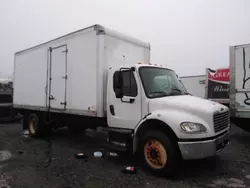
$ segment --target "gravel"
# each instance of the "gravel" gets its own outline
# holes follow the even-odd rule
[[[21,125],[18,123],[11,123],[9,124],[0,124],[0,188],[8,187],[9,188],[32,188],[41,187],[65,188],[86,187],[90,188],[107,187],[139,187],[196,188],[207,188],[211,187],[218,188],[233,188],[237,187],[241,188],[250,187],[250,134],[232,125],[231,136],[231,143],[226,149],[217,156],[212,158],[201,160],[185,161],[181,163],[180,168],[175,176],[171,178],[158,178],[143,170],[137,163],[133,156],[127,153],[119,153],[116,157],[104,155],[104,157],[94,157],[94,151],[110,152],[102,147],[106,137],[98,134],[96,135],[92,132],[84,135],[74,136],[70,135],[67,129],[57,129],[49,138],[41,139],[34,139],[22,135]],[[137,174],[124,174],[122,171],[125,166],[135,166],[137,170]],[[87,156],[87,160],[75,157],[75,154],[83,152]]]

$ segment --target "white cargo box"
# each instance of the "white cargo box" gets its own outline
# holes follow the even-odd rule
[[[232,117],[243,118],[250,118],[250,44],[245,44],[243,45],[231,46],[230,49],[230,101],[231,115]]]
[[[106,76],[109,68],[129,64],[135,64],[139,62],[143,62],[148,63],[150,58],[150,45],[130,37],[125,36],[117,32],[110,30],[99,25],[96,25],[77,31],[56,39],[28,49],[15,53],[14,78],[14,90],[13,103],[15,108],[20,108],[34,110],[47,111],[49,110],[55,112],[75,114],[101,117],[105,116],[106,106]]]
[[[201,97],[201,98],[205,98],[205,80],[206,76],[204,75],[197,75],[195,76],[190,76],[180,77],[181,80],[187,91],[188,92],[194,96]]]

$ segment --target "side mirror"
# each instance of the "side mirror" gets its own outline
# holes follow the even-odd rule
[[[123,96],[123,80],[122,73],[121,71],[117,71],[114,73],[113,80],[113,86],[116,97],[117,98],[122,98]]]

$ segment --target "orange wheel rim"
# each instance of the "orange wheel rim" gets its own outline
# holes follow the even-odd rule
[[[167,152],[165,148],[159,141],[155,140],[150,140],[146,142],[144,146],[144,156],[147,162],[150,166],[151,167],[155,169],[159,169],[163,168],[166,164],[167,160]]]

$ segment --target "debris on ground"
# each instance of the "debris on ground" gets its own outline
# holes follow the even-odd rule
[[[88,157],[85,153],[81,152],[78,153],[77,154],[76,152],[75,157],[79,159],[83,159],[87,160],[88,158]]]
[[[109,152],[108,155],[113,157],[117,157],[119,155],[117,153],[113,152]]]
[[[28,129],[27,129],[23,131],[23,135],[29,135],[29,133]]]
[[[11,158],[12,156],[11,152],[10,152],[7,150],[4,150],[0,151],[0,162],[6,161],[7,160]]]
[[[102,157],[107,156],[116,157],[119,155],[117,153],[113,152],[107,152],[101,151],[97,151],[93,153],[94,157]]]
[[[133,166],[129,166],[125,167],[122,171],[123,173],[127,173],[134,174],[136,173],[136,168]]]
[[[103,157],[104,156],[102,152],[100,151],[96,151],[96,153],[95,151],[93,155],[96,157]]]
[[[29,137],[29,131],[28,130],[24,130],[23,132],[23,136],[26,138]]]

